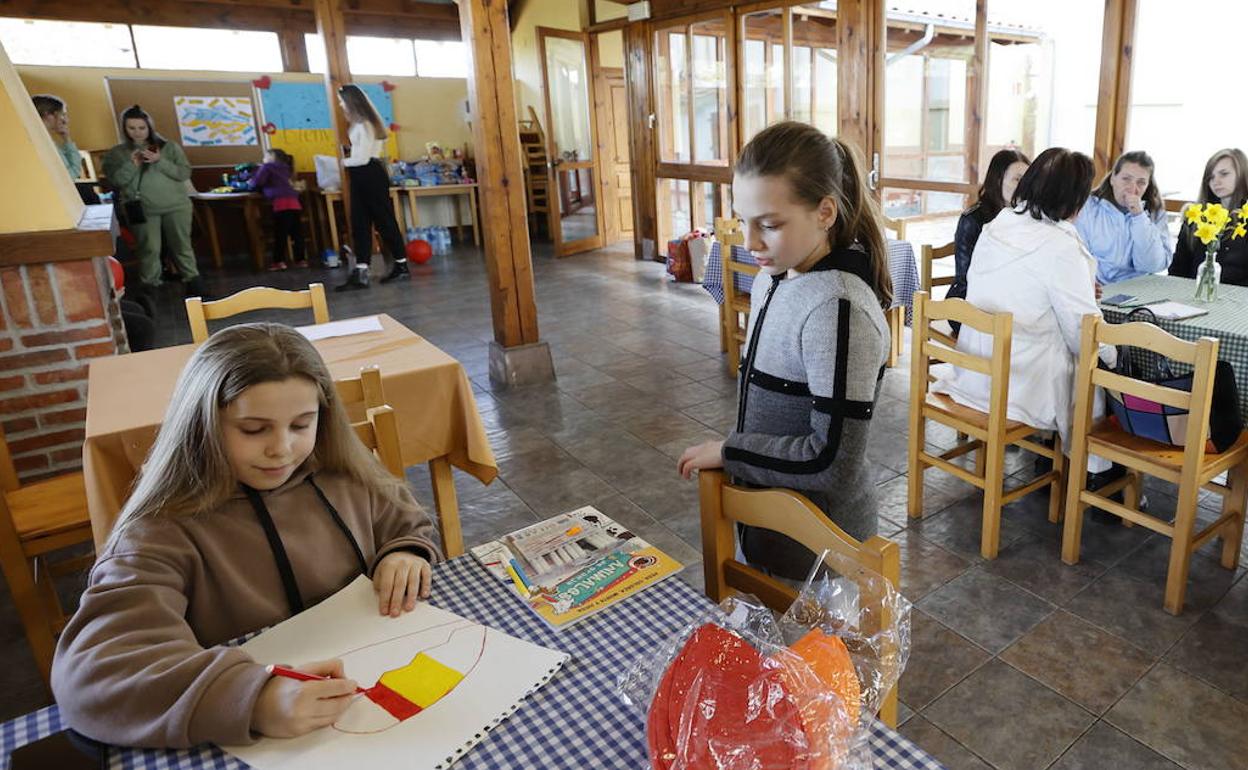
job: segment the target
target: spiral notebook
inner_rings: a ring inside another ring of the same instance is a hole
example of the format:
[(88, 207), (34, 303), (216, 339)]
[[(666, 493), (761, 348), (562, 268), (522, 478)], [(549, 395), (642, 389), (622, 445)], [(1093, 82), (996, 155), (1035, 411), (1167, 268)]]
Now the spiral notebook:
[(257, 770), (314, 770), (349, 767), (377, 767), (434, 770), (449, 767), (517, 709), (524, 699), (547, 683), (567, 660), (569, 655), (518, 639), (450, 612), (424, 604), (398, 618), (380, 617), (371, 581), (361, 576), (337, 594), (241, 645), (258, 663), (292, 664), (341, 657), (347, 675), (365, 689), (334, 725), (295, 739), (264, 738), (252, 745), (221, 747)]

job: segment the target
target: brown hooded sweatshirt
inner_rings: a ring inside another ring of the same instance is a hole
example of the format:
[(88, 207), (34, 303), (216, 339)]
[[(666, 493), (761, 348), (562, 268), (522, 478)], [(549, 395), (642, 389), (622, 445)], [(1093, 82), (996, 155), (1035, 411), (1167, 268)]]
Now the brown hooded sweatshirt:
[[(292, 613), (274, 556), (254, 508), (241, 491), (216, 511), (201, 516), (151, 517), (135, 522), (105, 547), (92, 570), (79, 607), (60, 638), (52, 672), (52, 686), (61, 713), (71, 727), (91, 737), (117, 746), (185, 747), (204, 742), (243, 744), (256, 740), (250, 729), (253, 707), (269, 675), (243, 651), (224, 642), (285, 620)], [(345, 586), (361, 572), (358, 555), (317, 495), (304, 469), (280, 487), (261, 494), (289, 558), (303, 604), (310, 607)], [(424, 510), (403, 510), (344, 476), (326, 473), (313, 477), (353, 536), (371, 573), (383, 556), (395, 550), (412, 550), (433, 562), (441, 559), (430, 520)]]

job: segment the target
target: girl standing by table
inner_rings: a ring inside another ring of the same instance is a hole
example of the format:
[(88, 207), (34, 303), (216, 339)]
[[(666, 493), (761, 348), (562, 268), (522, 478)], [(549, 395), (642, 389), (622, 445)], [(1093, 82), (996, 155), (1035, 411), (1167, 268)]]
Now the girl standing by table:
[(397, 616), (430, 594), (430, 563), (441, 559), (429, 518), (413, 499), (404, 482), (392, 476), (354, 434), (327, 368), (310, 342), (292, 328), (276, 324), (248, 324), (223, 329), (198, 348), (182, 372), (165, 419), (131, 495), (93, 569), (79, 607), (60, 638), (52, 672), (52, 687), (63, 716), (75, 730), (114, 746), (185, 747), (204, 742), (246, 745), (260, 736), (293, 737), (333, 723), (348, 705), (355, 687), (336, 660), (303, 664), (302, 671), (330, 678), (306, 682), (275, 676), (227, 641), (277, 623), (330, 596), (362, 573), (372, 576), (381, 614)]
[[(723, 467), (738, 483), (794, 489), (804, 494), (852, 537), (863, 540), (877, 532), (877, 503), (866, 456), (868, 430), (890, 344), (883, 309), (890, 304), (892, 291), (880, 212), (866, 185), (862, 163), (853, 147), (806, 124), (786, 121), (763, 130), (746, 145), (737, 163), (733, 183), (734, 208), (743, 221), (746, 245), (761, 269), (753, 284), (749, 333), (740, 376), (737, 424), (725, 441), (710, 441), (685, 450), (677, 469), (687, 479), (696, 470)], [(771, 530), (741, 527), (738, 546), (748, 562), (772, 575), (793, 580), (805, 578), (816, 556), (798, 542)]]
[(394, 214), (389, 195), (390, 180), (383, 157), (387, 130), (375, 106), (358, 85), (346, 84), (339, 91), (339, 103), (349, 122), (350, 155), (343, 161), (347, 169), (351, 196), (351, 225), (355, 262), (346, 283), (335, 288), (339, 291), (367, 288), (372, 249), (372, 231), (375, 226), (392, 263), (389, 273), (380, 280), (383, 284), (409, 276), (404, 239)]
[(295, 267), (307, 267), (305, 256), (305, 246), (300, 218), (302, 207), (298, 193), (290, 183), (293, 172), (293, 158), (282, 149), (272, 148), (265, 153), (264, 162), (251, 181), (251, 187), (262, 192), (272, 204), (274, 239), (270, 270), (285, 270), (288, 266), (285, 260), (288, 244)]

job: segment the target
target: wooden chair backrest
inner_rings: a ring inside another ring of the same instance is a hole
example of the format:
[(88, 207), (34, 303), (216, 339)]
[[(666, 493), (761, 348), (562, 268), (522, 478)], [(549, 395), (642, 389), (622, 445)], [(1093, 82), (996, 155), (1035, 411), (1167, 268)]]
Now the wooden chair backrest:
[(21, 487), (18, 476), (6, 438), (2, 427), (0, 427), (0, 492), (12, 492)]
[(352, 427), (364, 445), (374, 451), (385, 467), (399, 479), (405, 478), (404, 468), (401, 457), (397, 419), (392, 407), (386, 404), (380, 369), (377, 365), (361, 369), (359, 377), (335, 381), (335, 386), (340, 399), (353, 420)]
[(896, 234), (896, 240), (902, 241), (906, 241), (906, 226), (907, 224), (905, 219), (894, 219), (886, 216), (882, 216), (884, 229), (893, 230)]
[(935, 260), (946, 258), (955, 254), (955, 244), (951, 242), (945, 245), (936, 247), (929, 245), (923, 245), (921, 252), (921, 266), (920, 289), (930, 294), (933, 286), (952, 285), (955, 279), (952, 275), (933, 279), (933, 265)]
[(716, 239), (720, 245), (720, 251), (725, 299), (728, 304), (737, 294), (734, 274), (738, 273), (753, 276), (759, 272), (759, 268), (755, 265), (746, 264), (732, 259), (732, 246), (744, 246), (745, 240), (739, 220), (735, 218), (715, 218), (715, 233)]
[(386, 403), (380, 368), (375, 365), (360, 369), (359, 377), (335, 381), (335, 386), (340, 399), (350, 411), (356, 404), (362, 404), (364, 409), (379, 407)]
[[(933, 362), (949, 363), (960, 368), (986, 375), (990, 380), (989, 426), (998, 418), (1003, 430), (1008, 396), (1012, 331), (1012, 313), (991, 313), (980, 309), (961, 299), (932, 301), (926, 291), (915, 292), (912, 331), (911, 409), (920, 409), (925, 403), (930, 383), (927, 373)], [(947, 335), (933, 325), (941, 320), (958, 322), (992, 338), (992, 351), (989, 357), (976, 356), (949, 346)]]
[[(703, 470), (699, 473), (704, 565), (707, 595), (716, 603), (724, 598), (728, 588), (755, 595), (771, 609), (784, 613), (797, 597), (796, 589), (735, 559), (735, 531), (737, 523), (779, 532), (797, 541), (817, 554), (828, 551), (828, 566), (860, 586), (860, 607), (880, 607), (879, 612), (863, 612), (864, 631), (871, 634), (892, 621), (886, 604), (878, 594), (879, 582), (865, 580), (871, 574), (882, 576), (896, 590), (900, 584), (900, 552), (897, 544), (877, 535), (861, 542), (849, 536), (808, 499), (796, 492), (785, 489), (750, 489), (729, 484), (723, 472)], [(896, 725), (896, 691), (887, 696), (880, 717), (888, 724)]]
[[(1079, 368), (1077, 374), (1077, 404), (1091, 403), (1093, 389), (1098, 386), (1188, 411), (1189, 415), (1186, 427), (1185, 446), (1203, 448), (1207, 438), (1215, 368), (1220, 340), (1204, 336), (1193, 342), (1184, 341), (1150, 323), (1142, 322), (1111, 324), (1091, 313), (1083, 317)], [(1131, 378), (1097, 367), (1098, 352), (1101, 345), (1122, 345), (1140, 348), (1193, 367), (1193, 385), (1189, 392)], [(1204, 458), (1202, 451), (1186, 453), (1198, 462)]]
[(199, 296), (185, 299), (188, 319), (195, 344), (205, 341), (209, 337), (207, 321), (226, 318), (240, 313), (263, 309), (296, 309), (309, 308), (313, 310), (314, 322), (318, 324), (328, 323), (330, 319), (324, 286), (320, 283), (311, 283), (306, 290), (281, 290), (269, 287), (252, 287), (219, 300), (204, 302)]

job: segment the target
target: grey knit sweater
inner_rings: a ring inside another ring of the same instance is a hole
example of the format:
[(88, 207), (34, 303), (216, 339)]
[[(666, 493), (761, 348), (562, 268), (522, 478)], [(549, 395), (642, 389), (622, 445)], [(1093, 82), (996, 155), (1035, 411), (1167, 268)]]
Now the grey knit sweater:
[[(885, 318), (869, 282), (869, 258), (860, 249), (846, 249), (828, 255), (808, 272), (791, 278), (760, 273), (753, 284), (749, 332), (740, 375), (737, 428), (726, 439), (723, 452), (725, 470), (739, 483), (764, 487), (788, 487), (804, 494), (850, 535), (863, 540), (877, 532), (877, 504), (866, 458), (868, 430), (890, 344)], [(750, 562), (785, 578), (804, 579), (815, 555), (789, 537), (767, 530), (744, 527), (739, 531), (743, 553)]]

